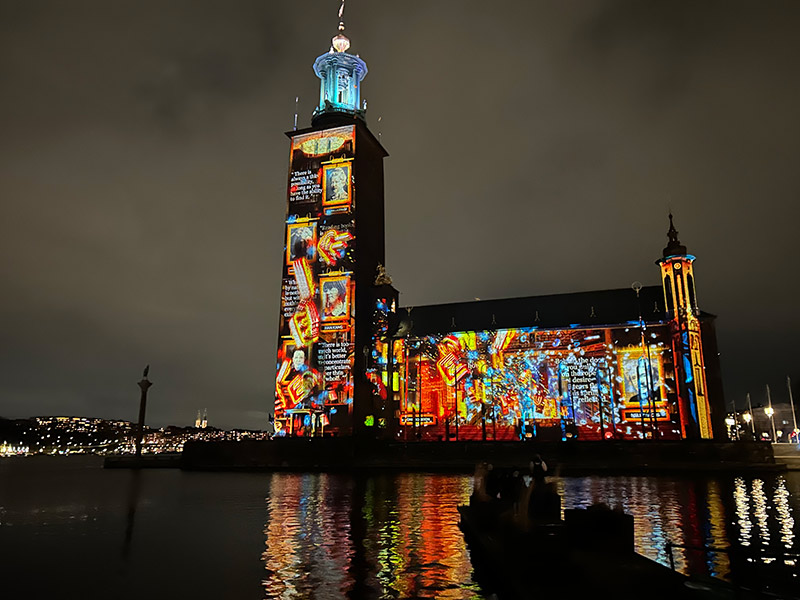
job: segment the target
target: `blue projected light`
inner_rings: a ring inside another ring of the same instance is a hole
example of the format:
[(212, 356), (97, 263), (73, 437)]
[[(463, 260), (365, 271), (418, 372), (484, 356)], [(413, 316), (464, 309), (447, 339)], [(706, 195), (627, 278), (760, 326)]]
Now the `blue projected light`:
[(368, 70), (363, 60), (344, 51), (332, 50), (318, 57), (314, 63), (313, 67), (315, 74), (321, 79), (319, 105), (314, 115), (329, 112), (341, 112), (362, 115), (366, 107), (360, 107), (360, 83), (367, 74)]

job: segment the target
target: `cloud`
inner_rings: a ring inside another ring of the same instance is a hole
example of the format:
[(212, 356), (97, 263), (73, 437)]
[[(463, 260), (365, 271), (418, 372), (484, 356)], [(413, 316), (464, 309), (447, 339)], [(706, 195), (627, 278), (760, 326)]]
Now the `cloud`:
[[(800, 80), (795, 76), (800, 5), (793, 3), (670, 3), (428, 2), (413, 0), (402, 4), (366, 3), (347, 8), (347, 34), (370, 68), (362, 93), (369, 103), (368, 123), (391, 153), (385, 162), (387, 268), (407, 305), (626, 287), (634, 280), (657, 283), (655, 261), (666, 241), (666, 210), (673, 209), (682, 240), (695, 255), (700, 306), (717, 315), (726, 393), (737, 399), (769, 382), (778, 390), (787, 373), (800, 380), (791, 345), (800, 328), (793, 301), (799, 290), (794, 265), (800, 184), (795, 168), (800, 150)], [(62, 412), (114, 417), (135, 416), (140, 370), (150, 362), (153, 402), (147, 413), (155, 424), (192, 423), (197, 410), (207, 407), (215, 427), (261, 427), (271, 407), (288, 157), (287, 132), (300, 96), (300, 126), (307, 125), (319, 90), (310, 65), (335, 34), (337, 3), (308, 0), (289, 3), (188, 1), (187, 2), (4, 3), (0, 8), (0, 199), (4, 213), (0, 223), (0, 331), (0, 413), (9, 416)]]

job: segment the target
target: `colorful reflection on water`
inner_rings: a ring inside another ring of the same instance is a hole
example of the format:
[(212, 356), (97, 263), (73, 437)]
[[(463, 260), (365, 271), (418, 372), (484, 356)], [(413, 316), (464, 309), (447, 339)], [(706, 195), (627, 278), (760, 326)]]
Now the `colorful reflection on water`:
[[(471, 476), (418, 473), (360, 477), (338, 474), (199, 473), (170, 469), (104, 469), (98, 457), (38, 457), (0, 460), (0, 571), (3, 575), (3, 590), (24, 590), (15, 597), (69, 600), (133, 600), (149, 596), (204, 599), (309, 598), (483, 598), (458, 523), (457, 505), (467, 502), (473, 485)], [(798, 592), (798, 516), (800, 512), (800, 471), (767, 476), (649, 477), (573, 477), (556, 480), (566, 508), (583, 507), (600, 501), (634, 515), (637, 551), (668, 565), (666, 542), (673, 542), (676, 568), (692, 574), (712, 574), (751, 584), (785, 582), (784, 588)], [(732, 549), (729, 553), (707, 548)]]
[(400, 598), (421, 597), (459, 599), (482, 598), (478, 587), (471, 579), (472, 567), (458, 523), (457, 506), (468, 501), (472, 481), (469, 477), (416, 474), (362, 478), (328, 474), (279, 474), (272, 477), (267, 502), (266, 548), (262, 556), (267, 574), (263, 582), (267, 598)]
[[(262, 556), (266, 572), (263, 581), (266, 598), (484, 598), (479, 587), (473, 581), (473, 570), (458, 522), (457, 505), (467, 503), (473, 486), (471, 476), (432, 474), (403, 474), (363, 477), (334, 474), (283, 474), (271, 475), (267, 499), (266, 546)], [(787, 583), (798, 577), (796, 515), (800, 507), (800, 473), (762, 477), (679, 478), (661, 477), (567, 477), (556, 480), (564, 509), (585, 507), (600, 502), (634, 515), (636, 551), (668, 566), (670, 560), (667, 542), (674, 545), (671, 551), (676, 570), (689, 574), (715, 576), (756, 587), (768, 587), (771, 581)]]

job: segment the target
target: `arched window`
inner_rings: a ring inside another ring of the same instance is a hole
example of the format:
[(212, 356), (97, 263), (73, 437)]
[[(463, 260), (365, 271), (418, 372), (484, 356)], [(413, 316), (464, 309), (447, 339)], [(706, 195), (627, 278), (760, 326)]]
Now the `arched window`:
[(667, 307), (667, 312), (674, 312), (674, 304), (672, 287), (671, 280), (669, 276), (664, 276), (664, 285)]
[(687, 283), (689, 298), (690, 305), (693, 311), (697, 311), (697, 304), (696, 306), (694, 283), (692, 274), (687, 274)]

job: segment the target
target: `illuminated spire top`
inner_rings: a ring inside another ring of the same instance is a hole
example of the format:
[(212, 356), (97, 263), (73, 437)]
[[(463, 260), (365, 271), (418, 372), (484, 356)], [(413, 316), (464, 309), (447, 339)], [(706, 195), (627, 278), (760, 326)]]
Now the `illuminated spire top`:
[(349, 54), (350, 41), (344, 34), (345, 27), (343, 19), (345, 0), (342, 1), (338, 14), (339, 18), (338, 33), (331, 41), (332, 45), (328, 52), (318, 57), (313, 66), (314, 72), (321, 79), (319, 105), (315, 110), (312, 119), (312, 125), (321, 115), (338, 114), (349, 115), (363, 119), (366, 107), (366, 103), (362, 106), (360, 96), (360, 83), (367, 74), (367, 66), (358, 56)]
[(346, 52), (350, 46), (350, 40), (343, 34), (345, 27), (343, 20), (343, 14), (345, 6), (345, 0), (342, 0), (342, 3), (338, 13), (339, 18), (338, 33), (336, 36), (332, 38), (332, 47), (338, 52)]
[(670, 227), (667, 233), (669, 241), (667, 245), (663, 250), (663, 255), (665, 259), (671, 256), (683, 255), (687, 254), (686, 246), (681, 244), (678, 238), (678, 231), (675, 229), (673, 221), (673, 214), (669, 214)]

